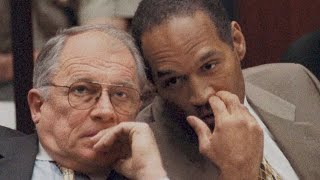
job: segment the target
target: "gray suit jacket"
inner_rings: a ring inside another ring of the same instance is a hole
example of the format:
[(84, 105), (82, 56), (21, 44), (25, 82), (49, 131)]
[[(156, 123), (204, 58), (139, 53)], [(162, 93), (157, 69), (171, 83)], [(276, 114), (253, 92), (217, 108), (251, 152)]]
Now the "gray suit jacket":
[[(33, 169), (35, 161), (36, 156), (38, 152), (38, 138), (36, 134), (29, 135), (25, 135), (20, 132), (0, 126), (0, 180), (30, 180), (32, 177)], [(118, 174), (112, 170), (107, 180), (125, 180), (126, 178)]]
[(38, 142), (36, 134), (31, 135), (27, 135), (27, 136), (22, 133), (0, 126), (0, 179), (21, 180), (27, 179), (31, 179), (35, 160), (38, 150)]
[[(300, 65), (292, 64), (268, 64), (243, 70), (246, 84), (246, 95), (249, 102), (270, 131), (274, 137), (276, 142), (298, 175), (302, 179), (320, 179), (320, 91), (320, 83), (307, 69)], [(154, 131), (165, 166), (168, 172), (169, 177), (173, 179), (210, 179), (217, 176), (216, 169), (213, 164), (199, 154), (197, 147), (197, 141), (194, 137), (193, 131), (185, 124), (185, 120), (174, 118), (176, 116), (175, 111), (171, 108), (160, 98), (156, 97), (151, 105), (146, 107), (138, 116), (137, 120), (150, 122), (150, 126)]]

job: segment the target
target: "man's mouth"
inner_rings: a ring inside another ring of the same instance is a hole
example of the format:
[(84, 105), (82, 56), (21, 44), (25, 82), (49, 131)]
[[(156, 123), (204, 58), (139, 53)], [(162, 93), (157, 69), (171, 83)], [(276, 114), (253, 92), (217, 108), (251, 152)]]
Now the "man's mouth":
[(96, 129), (97, 130), (91, 129), (87, 131), (83, 134), (83, 137), (92, 137), (96, 135), (96, 134), (100, 132), (100, 130)]

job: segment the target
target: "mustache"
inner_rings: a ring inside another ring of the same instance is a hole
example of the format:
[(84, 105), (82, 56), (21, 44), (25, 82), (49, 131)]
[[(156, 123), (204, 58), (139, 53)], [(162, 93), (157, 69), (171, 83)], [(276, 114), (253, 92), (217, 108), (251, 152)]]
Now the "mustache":
[[(213, 132), (215, 125), (215, 120), (214, 122), (215, 116), (209, 103), (207, 103), (201, 106), (197, 106), (195, 109), (197, 114), (197, 117), (204, 121), (208, 126), (211, 131), (212, 132)], [(212, 121), (206, 121), (206, 119), (209, 120), (207, 119), (212, 119)]]
[(205, 116), (212, 115), (213, 113), (212, 109), (209, 103), (206, 103), (206, 104), (198, 106), (195, 106), (195, 110), (197, 114), (198, 117), (203, 118)]

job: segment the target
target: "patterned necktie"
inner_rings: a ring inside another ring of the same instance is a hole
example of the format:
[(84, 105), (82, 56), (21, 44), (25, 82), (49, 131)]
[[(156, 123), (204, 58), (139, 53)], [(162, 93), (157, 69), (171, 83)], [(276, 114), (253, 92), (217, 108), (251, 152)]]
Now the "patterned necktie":
[(63, 180), (75, 180), (75, 175), (73, 170), (60, 166), (62, 165), (57, 164), (57, 165), (62, 173), (63, 177)]
[[(272, 167), (267, 161), (264, 157), (260, 165), (259, 175), (258, 180), (281, 180), (280, 176)], [(66, 180), (75, 180), (75, 175), (73, 170), (60, 166), (62, 165), (57, 164), (57, 165), (62, 173), (63, 175), (63, 179)]]
[(260, 165), (259, 176), (258, 180), (281, 180), (280, 176), (272, 167), (267, 161), (264, 157)]

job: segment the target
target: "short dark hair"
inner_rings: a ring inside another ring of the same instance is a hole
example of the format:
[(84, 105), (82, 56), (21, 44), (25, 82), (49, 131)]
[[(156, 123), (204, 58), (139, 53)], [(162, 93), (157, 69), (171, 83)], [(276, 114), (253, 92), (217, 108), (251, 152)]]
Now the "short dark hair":
[[(200, 11), (204, 12), (208, 15), (215, 26), (217, 30), (220, 39), (232, 47), (233, 47), (231, 33), (231, 28), (230, 24), (231, 22), (225, 9), (221, 1), (219, 0), (142, 0), (138, 7), (134, 16), (132, 20), (131, 28), (131, 32), (136, 44), (140, 50), (143, 56), (141, 37), (143, 33), (150, 30), (154, 27), (161, 24), (161, 23), (166, 22), (171, 18), (179, 16), (192, 16), (195, 12)], [(147, 61), (144, 56), (144, 60), (146, 65), (146, 73), (149, 80), (153, 81), (152, 76), (151, 69)]]

